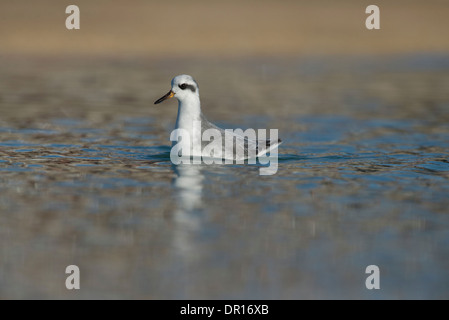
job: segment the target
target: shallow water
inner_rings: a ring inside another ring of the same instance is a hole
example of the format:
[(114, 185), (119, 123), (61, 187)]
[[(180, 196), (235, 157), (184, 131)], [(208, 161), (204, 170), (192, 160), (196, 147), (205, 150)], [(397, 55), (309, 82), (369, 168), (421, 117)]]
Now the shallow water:
[[(363, 58), (352, 59), (322, 58), (296, 60), (180, 61), (111, 60), (107, 61), (31, 61), (16, 59), (1, 63), (0, 118), (0, 298), (269, 298), (449, 298), (449, 83), (449, 56), (411, 56), (385, 59)], [(156, 108), (150, 104), (168, 91), (169, 81), (180, 69), (194, 75), (200, 84), (204, 113), (214, 122), (228, 128), (277, 128), (284, 142), (279, 151), (279, 170), (274, 176), (259, 176), (259, 165), (174, 165), (170, 162), (168, 137), (176, 116), (176, 103), (172, 101)], [(81, 290), (74, 292), (65, 289), (65, 267), (73, 263), (81, 268)], [(365, 268), (372, 263), (380, 267), (381, 290), (367, 290)]]

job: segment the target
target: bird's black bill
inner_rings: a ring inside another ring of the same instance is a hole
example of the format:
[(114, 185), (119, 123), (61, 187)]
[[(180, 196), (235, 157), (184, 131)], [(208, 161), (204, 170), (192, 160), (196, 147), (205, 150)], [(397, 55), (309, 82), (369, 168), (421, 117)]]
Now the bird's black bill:
[(170, 90), (167, 94), (155, 101), (154, 104), (158, 104), (164, 101), (165, 100), (172, 98), (174, 96), (174, 92)]

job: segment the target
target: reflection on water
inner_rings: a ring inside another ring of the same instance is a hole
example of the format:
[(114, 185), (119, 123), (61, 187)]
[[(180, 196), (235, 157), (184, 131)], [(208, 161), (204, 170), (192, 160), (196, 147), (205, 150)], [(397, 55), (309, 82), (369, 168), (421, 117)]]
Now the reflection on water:
[[(224, 127), (278, 128), (284, 142), (279, 151), (279, 170), (274, 176), (259, 176), (258, 165), (171, 165), (168, 135), (174, 124), (176, 105), (161, 109), (147, 107), (180, 66), (171, 66), (167, 77), (155, 64), (151, 70), (155, 75), (147, 76), (140, 64), (94, 64), (87, 69), (49, 64), (43, 71), (41, 66), (0, 64), (3, 70), (0, 80), (22, 79), (21, 89), (16, 92), (13, 85), (0, 85), (0, 298), (426, 298), (449, 298), (449, 236), (448, 212), (449, 204), (449, 107), (447, 58), (441, 57), (434, 62), (422, 59), (335, 63), (330, 60), (287, 63), (280, 61), (233, 61), (224, 66), (194, 64), (202, 81), (203, 108), (211, 120)], [(75, 293), (64, 290), (65, 266), (77, 264), (82, 272), (81, 290)], [(371, 264), (379, 265), (381, 272), (381, 291), (365, 290), (365, 267)], [(115, 95), (136, 97), (125, 108)], [(82, 80), (96, 69), (98, 79), (88, 85)], [(222, 77), (209, 87), (207, 77), (219, 71)], [(40, 101), (28, 100), (39, 82)], [(129, 79), (140, 80), (130, 87)]]
[(173, 166), (174, 170), (177, 175), (174, 182), (174, 185), (177, 191), (179, 211), (183, 213), (190, 213), (195, 209), (201, 207), (202, 185), (202, 181), (204, 178), (201, 173), (201, 165), (182, 165)]
[(175, 246), (184, 257), (187, 258), (195, 254), (196, 248), (194, 244), (190, 238), (196, 234), (201, 229), (201, 218), (198, 211), (201, 207), (202, 203), (203, 176), (201, 173), (201, 165), (186, 165), (182, 164), (180, 165), (173, 166), (174, 171), (177, 175), (173, 182), (177, 206), (174, 212), (174, 220), (179, 230), (174, 236), (174, 240)]

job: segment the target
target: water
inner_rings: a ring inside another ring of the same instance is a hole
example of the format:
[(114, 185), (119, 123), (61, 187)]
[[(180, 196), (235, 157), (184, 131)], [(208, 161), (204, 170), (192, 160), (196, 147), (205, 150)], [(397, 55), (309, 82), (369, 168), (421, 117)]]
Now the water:
[[(212, 298), (286, 298), (449, 298), (449, 111), (449, 58), (445, 56), (416, 56), (380, 60), (323, 58), (298, 60), (178, 61), (174, 63), (155, 61), (122, 62), (112, 61), (32, 62), (19, 60), (1, 64), (0, 113), (0, 298)], [(204, 113), (213, 121), (227, 128), (277, 128), (284, 142), (280, 149), (278, 173), (272, 176), (259, 176), (259, 165), (174, 165), (170, 162), (168, 137), (177, 114), (174, 101), (155, 108), (151, 103), (168, 90), (169, 80), (182, 66), (196, 77), (200, 85)], [(65, 267), (73, 263), (81, 268), (81, 290), (73, 293), (65, 289)], [(380, 267), (381, 290), (365, 289), (365, 268), (372, 263)]]

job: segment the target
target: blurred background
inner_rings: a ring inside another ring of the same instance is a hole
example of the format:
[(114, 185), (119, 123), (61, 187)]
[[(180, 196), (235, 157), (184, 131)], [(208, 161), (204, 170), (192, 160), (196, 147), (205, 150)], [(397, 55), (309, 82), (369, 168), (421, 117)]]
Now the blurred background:
[[(254, 1), (109, 1), (24, 0), (0, 2), (0, 299), (33, 298), (264, 299), (341, 298), (449, 298), (449, 184), (449, 18), (449, 3), (445, 0)], [(279, 151), (279, 172), (274, 176), (260, 177), (258, 165), (172, 166), (169, 156), (169, 135), (174, 126), (177, 110), (175, 100), (154, 107), (153, 102), (169, 90), (172, 77), (186, 72), (199, 82), (203, 112), (213, 122), (225, 128), (277, 128), (283, 143)], [(65, 267), (74, 264), (81, 269), (81, 290), (70, 291), (65, 288)], [(367, 290), (365, 268), (374, 263), (381, 269), (381, 290)], [(366, 8), (373, 3), (380, 7), (380, 30), (365, 29)], [(80, 8), (80, 30), (67, 30), (65, 8), (73, 3)]]
[[(414, 52), (447, 52), (449, 45), (444, 31), (448, 29), (447, 12), (447, 2), (443, 0), (433, 0), (425, 3), (416, 0), (376, 1), (381, 10), (381, 30), (371, 33), (365, 28), (366, 8), (372, 1), (347, 0), (338, 2), (327, 0), (313, 1), (232, 1), (211, 3), (207, 1), (177, 1), (161, 2), (140, 0), (126, 1), (58, 1), (44, 0), (36, 4), (26, 1), (5, 1), (1, 2), (1, 49), (3, 54), (36, 54), (58, 56), (76, 55), (97, 56), (144, 56), (148, 58), (174, 57), (197, 57), (292, 56), (342, 54), (346, 55), (407, 53)], [(68, 32), (63, 26), (66, 18), (65, 9), (70, 4), (77, 4), (81, 11), (81, 30)]]

